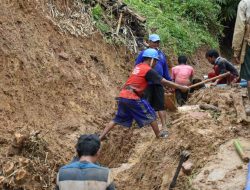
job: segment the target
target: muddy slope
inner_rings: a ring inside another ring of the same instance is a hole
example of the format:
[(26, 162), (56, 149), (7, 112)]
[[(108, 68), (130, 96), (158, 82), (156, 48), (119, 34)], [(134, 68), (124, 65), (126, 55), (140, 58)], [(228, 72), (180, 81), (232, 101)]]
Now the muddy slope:
[[(19, 157), (9, 157), (8, 150), (16, 132), (29, 136), (24, 147), (29, 147), (30, 143), (38, 142), (38, 147), (46, 147), (47, 152), (42, 150), (39, 155), (31, 151), (28, 158), (24, 150), (18, 151), (18, 156), (30, 159), (31, 165), (40, 165), (35, 163), (41, 161), (44, 168), (27, 169), (28, 173), (33, 173), (37, 170), (46, 170), (44, 161), (51, 158), (53, 171), (50, 178), (41, 176), (36, 179), (42, 181), (37, 189), (47, 189), (53, 187), (54, 183), (48, 181), (53, 179), (58, 167), (73, 157), (75, 140), (78, 134), (99, 131), (103, 124), (112, 117), (115, 104), (114, 98), (127, 76), (130, 67), (127, 63), (129, 56), (125, 49), (108, 45), (100, 34), (96, 33), (88, 37), (76, 37), (62, 30), (56, 26), (50, 13), (46, 6), (39, 1), (30, 1), (26, 3), (17, 0), (12, 3), (8, 1), (3, 2), (0, 9), (1, 14), (0, 19), (0, 108), (0, 160), (4, 162), (0, 168), (0, 176), (4, 173), (1, 168), (9, 161), (13, 162), (15, 169), (20, 168)], [(11, 180), (14, 174), (5, 179), (11, 184), (11, 188), (16, 185)], [(39, 132), (38, 138), (30, 135), (32, 132)], [(63, 10), (63, 6), (55, 4), (58, 8)], [(48, 159), (46, 157), (46, 152), (50, 153)]]

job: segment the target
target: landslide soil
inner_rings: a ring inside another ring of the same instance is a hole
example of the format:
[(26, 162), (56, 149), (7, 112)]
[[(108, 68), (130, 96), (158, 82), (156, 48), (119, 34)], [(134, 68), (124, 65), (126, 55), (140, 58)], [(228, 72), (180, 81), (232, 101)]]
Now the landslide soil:
[[(56, 173), (60, 166), (70, 161), (75, 154), (74, 147), (77, 138), (80, 134), (98, 132), (103, 129), (105, 123), (112, 118), (116, 104), (114, 99), (132, 67), (128, 62), (131, 58), (125, 48), (108, 45), (100, 34), (96, 33), (85, 37), (76, 37), (62, 30), (52, 17), (46, 5), (40, 1), (32, 1), (24, 2), (16, 0), (13, 4), (4, 1), (1, 6), (0, 26), (0, 82), (0, 184), (6, 189), (54, 189)], [(181, 175), (177, 183), (177, 190), (192, 189), (192, 179), (206, 163), (209, 157), (217, 153), (220, 145), (233, 138), (250, 136), (248, 125), (238, 122), (232, 94), (242, 95), (247, 93), (243, 90), (235, 89), (207, 89), (195, 93), (190, 100), (189, 104), (194, 105), (206, 103), (216, 106), (220, 109), (220, 113), (198, 110), (182, 111), (175, 113), (168, 113), (169, 129), (169, 139), (155, 139), (152, 129), (148, 127), (141, 129), (134, 127), (128, 130), (119, 128), (114, 129), (103, 144), (102, 149), (101, 163), (112, 168), (117, 189), (167, 189), (174, 174), (180, 153), (183, 149), (191, 151), (191, 160), (194, 164), (194, 170), (191, 176)], [(65, 11), (65, 4), (53, 0), (58, 10)], [(203, 70), (198, 73), (199, 77), (208, 72)]]
[[(75, 154), (74, 147), (77, 137), (81, 134), (99, 132), (107, 120), (111, 119), (115, 105), (114, 99), (120, 87), (124, 82), (131, 67), (127, 62), (131, 58), (125, 48), (108, 45), (98, 32), (87, 37), (76, 37), (62, 30), (55, 25), (44, 1), (3, 1), (0, 8), (0, 82), (0, 156), (0, 175), (5, 177), (5, 189), (52, 189), (55, 184), (56, 173), (59, 166), (69, 161)], [(10, 156), (9, 150), (17, 132), (28, 137), (16, 155)], [(15, 181), (17, 176), (15, 172), (24, 167), (31, 179), (30, 183), (19, 184)], [(12, 164), (6, 162), (14, 164), (13, 173), (5, 174), (4, 167)], [(66, 7), (57, 1), (55, 5), (59, 10), (64, 11)], [(25, 167), (19, 159), (27, 159), (29, 164)], [(34, 137), (32, 133), (39, 134)]]

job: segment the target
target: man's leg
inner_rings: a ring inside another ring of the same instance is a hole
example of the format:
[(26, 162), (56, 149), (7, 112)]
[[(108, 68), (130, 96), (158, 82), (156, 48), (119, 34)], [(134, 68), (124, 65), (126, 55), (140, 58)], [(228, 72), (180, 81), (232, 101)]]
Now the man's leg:
[(152, 106), (156, 112), (157, 112), (161, 122), (162, 126), (162, 128), (166, 127), (166, 115), (165, 108), (164, 93), (164, 89), (162, 85), (154, 85), (154, 88), (152, 94), (152, 103), (151, 101)]
[(99, 138), (101, 139), (99, 140), (103, 140), (106, 134), (111, 130), (117, 125), (114, 121), (112, 121), (108, 123), (105, 128), (101, 134)]
[(158, 111), (158, 114), (161, 121), (162, 127), (163, 129), (166, 125), (166, 114), (165, 110), (160, 110), (162, 111)]
[(182, 106), (183, 105), (182, 92), (178, 89), (175, 90), (176, 96), (176, 100), (179, 106)]
[(157, 121), (156, 120), (154, 121), (150, 124), (154, 132), (156, 137), (159, 138), (160, 136), (160, 131), (158, 127)]

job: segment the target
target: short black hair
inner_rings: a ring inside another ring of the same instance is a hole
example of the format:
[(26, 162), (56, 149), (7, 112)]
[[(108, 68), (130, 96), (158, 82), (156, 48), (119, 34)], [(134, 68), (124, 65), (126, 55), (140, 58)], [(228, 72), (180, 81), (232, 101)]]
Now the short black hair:
[(182, 55), (178, 57), (178, 63), (181, 64), (186, 64), (187, 62), (187, 57), (183, 55)]
[(78, 140), (76, 147), (77, 155), (78, 153), (79, 159), (82, 156), (95, 156), (99, 149), (100, 149), (100, 144), (101, 146), (100, 140), (98, 136), (94, 134), (84, 134), (79, 137)]
[(209, 50), (206, 52), (206, 59), (207, 57), (211, 57), (218, 58), (219, 56), (219, 54), (217, 50), (213, 49)]

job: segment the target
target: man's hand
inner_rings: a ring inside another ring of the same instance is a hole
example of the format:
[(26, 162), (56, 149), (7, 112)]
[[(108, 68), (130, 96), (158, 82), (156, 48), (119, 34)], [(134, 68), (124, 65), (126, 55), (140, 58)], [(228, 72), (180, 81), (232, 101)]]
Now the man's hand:
[(239, 79), (239, 77), (236, 77), (232, 82), (232, 83), (236, 83)]
[(183, 92), (187, 92), (191, 89), (187, 86), (182, 86), (180, 90)]
[(217, 82), (213, 82), (215, 83), (211, 83), (210, 86), (216, 86), (217, 84)]
[(234, 57), (233, 59), (233, 63), (237, 64), (236, 65), (240, 64), (240, 59), (238, 57)]
[(165, 92), (168, 93), (174, 93), (175, 91), (175, 89), (173, 88), (165, 88)]

